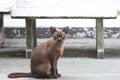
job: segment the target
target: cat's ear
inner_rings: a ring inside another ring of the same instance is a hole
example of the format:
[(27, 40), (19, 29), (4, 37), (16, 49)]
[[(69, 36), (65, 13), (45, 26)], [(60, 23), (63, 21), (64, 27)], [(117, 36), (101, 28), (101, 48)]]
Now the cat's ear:
[(55, 29), (52, 25), (50, 28), (52, 35), (55, 31), (56, 33), (56, 27)]
[(66, 35), (67, 34), (69, 29), (68, 25), (67, 28), (66, 26), (63, 30), (63, 33), (64, 31)]

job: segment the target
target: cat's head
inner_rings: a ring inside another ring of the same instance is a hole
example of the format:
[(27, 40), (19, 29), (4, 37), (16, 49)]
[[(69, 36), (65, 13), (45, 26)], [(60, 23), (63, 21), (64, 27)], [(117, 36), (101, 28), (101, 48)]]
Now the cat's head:
[(52, 27), (50, 27), (51, 33), (52, 31), (53, 39), (58, 42), (63, 42), (65, 40), (66, 36), (67, 33), (69, 28), (67, 27), (66, 27), (62, 30), (56, 30), (56, 28)]

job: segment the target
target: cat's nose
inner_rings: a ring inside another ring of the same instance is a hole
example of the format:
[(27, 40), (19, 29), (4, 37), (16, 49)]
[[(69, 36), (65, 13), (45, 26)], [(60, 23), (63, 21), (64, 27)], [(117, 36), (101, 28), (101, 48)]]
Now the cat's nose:
[(58, 38), (58, 41), (61, 42), (63, 40), (60, 38)]

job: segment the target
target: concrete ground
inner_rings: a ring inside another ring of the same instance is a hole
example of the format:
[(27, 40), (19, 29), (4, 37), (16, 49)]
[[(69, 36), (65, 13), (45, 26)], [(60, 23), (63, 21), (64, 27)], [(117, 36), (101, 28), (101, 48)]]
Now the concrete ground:
[[(89, 54), (87, 55), (91, 55), (95, 53), (95, 48), (96, 46), (95, 39), (78, 39), (70, 40), (72, 39), (67, 39), (65, 43), (65, 50), (64, 54), (69, 57), (63, 57), (59, 60), (58, 67), (59, 71), (62, 75), (63, 76), (57, 79), (60, 80), (119, 80), (120, 78), (120, 49), (119, 51), (120, 45), (120, 40), (118, 39), (106, 39), (104, 40), (105, 46), (104, 44), (105, 50), (105, 59), (90, 58), (84, 57), (78, 57), (81, 56), (88, 56), (84, 54), (86, 53), (85, 52)], [(0, 55), (0, 80), (42, 80), (44, 79), (26, 78), (21, 78), (13, 79), (7, 78), (7, 75), (12, 72), (30, 72), (30, 59), (23, 58), (19, 57), (18, 59), (18, 57), (20, 54), (16, 54), (19, 55), (16, 57), (12, 55), (14, 54), (9, 54), (13, 57), (8, 56), (3, 56), (4, 53)], [(12, 38), (11, 41), (9, 40), (5, 42), (5, 46), (15, 47), (16, 44), (20, 46), (18, 47), (25, 46), (25, 40), (18, 40), (12, 41)], [(42, 39), (39, 41), (38, 39), (38, 44), (46, 40), (47, 39)], [(4, 49), (2, 50), (1, 48), (0, 52), (1, 50), (0, 54), (3, 51), (4, 51)], [(74, 57), (70, 58), (68, 58), (72, 56)], [(20, 43), (18, 42), (21, 41)], [(7, 54), (6, 52), (5, 55)], [(84, 52), (83, 50), (84, 48)]]
[[(60, 59), (58, 65), (59, 72), (62, 74), (62, 77), (58, 78), (58, 80), (119, 80), (120, 78), (120, 59), (118, 58), (110, 58), (100, 59), (90, 58), (80, 57), (68, 58), (64, 58), (64, 57)], [(23, 58), (9, 57), (0, 57), (0, 80), (42, 80), (44, 79), (27, 78), (23, 78), (11, 79), (7, 78), (7, 75), (12, 72), (29, 72), (30, 70), (30, 66), (29, 68), (30, 63), (30, 59)], [(47, 80), (46, 78), (45, 80)]]

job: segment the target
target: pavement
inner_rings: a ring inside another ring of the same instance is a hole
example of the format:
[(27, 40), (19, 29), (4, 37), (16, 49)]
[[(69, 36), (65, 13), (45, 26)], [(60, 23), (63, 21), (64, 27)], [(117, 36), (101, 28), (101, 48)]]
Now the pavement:
[[(59, 59), (58, 66), (59, 73), (63, 74), (61, 75), (63, 76), (57, 79), (58, 80), (119, 80), (120, 78), (120, 58), (109, 58), (101, 59), (91, 58), (83, 57), (79, 57), (69, 58), (63, 57)], [(30, 59), (23, 58), (11, 57), (0, 57), (0, 80), (43, 80), (43, 79), (28, 78), (19, 78), (13, 79), (7, 78), (7, 75), (12, 72), (30, 72)], [(45, 80), (46, 80), (48, 79), (44, 79)]]

